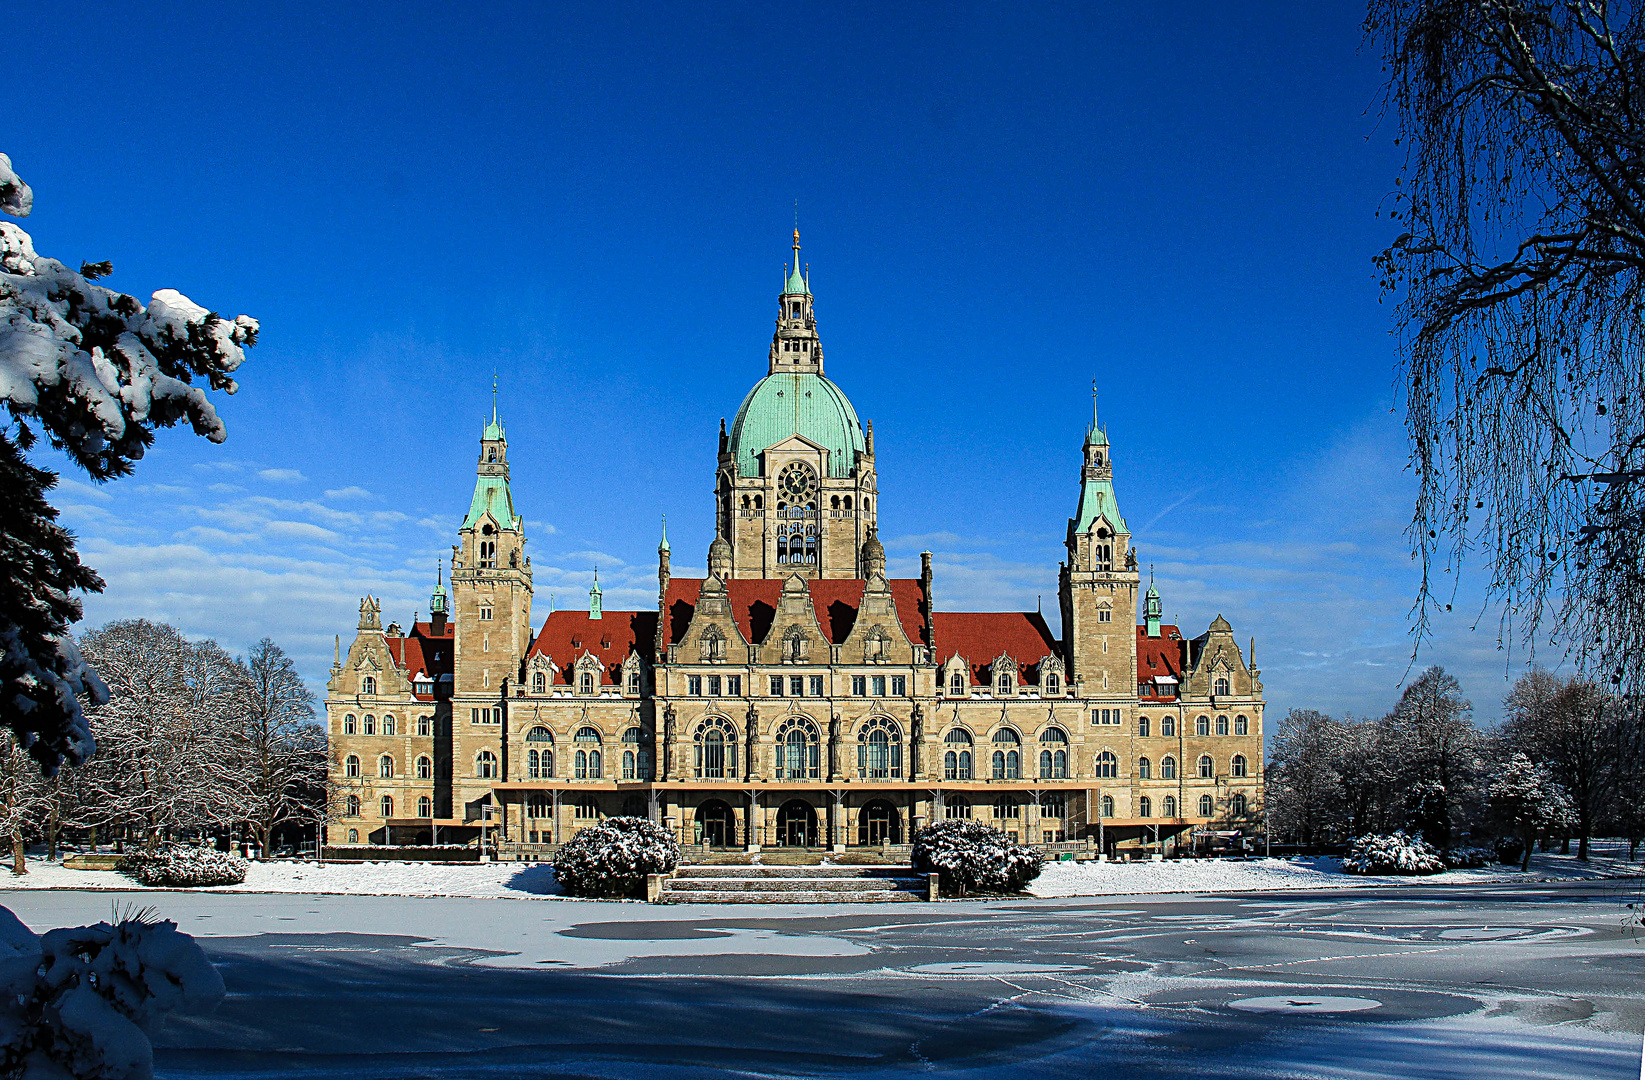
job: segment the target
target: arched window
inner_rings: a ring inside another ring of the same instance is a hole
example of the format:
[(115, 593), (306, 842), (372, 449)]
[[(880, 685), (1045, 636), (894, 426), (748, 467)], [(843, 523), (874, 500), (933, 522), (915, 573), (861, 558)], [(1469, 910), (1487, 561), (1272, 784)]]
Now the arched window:
[(997, 747), (992, 756), (992, 773), (994, 779), (1020, 779), (1021, 773), (1019, 745), (1020, 737), (1013, 729), (1001, 728), (992, 735), (992, 743)]
[(1101, 817), (1106, 818), (1112, 818), (1115, 814), (1115, 804), (1112, 796), (1108, 795), (1102, 795), (1100, 801), (1100, 809)]
[(393, 758), (388, 755), (382, 755), (379, 759), (379, 778), (393, 778), (394, 774), (394, 765)]
[(1053, 673), (1046, 676), (1045, 685), (1045, 693), (1049, 696), (1057, 696), (1061, 694), (1061, 683), (1060, 678), (1057, 674)]
[(1151, 779), (1151, 764), (1150, 759), (1145, 756), (1138, 759), (1137, 768), (1137, 774), (1140, 779)]
[(951, 696), (964, 696), (966, 692), (966, 688), (963, 674), (956, 670), (951, 673), (950, 680), (949, 691)]
[(841, 502), (840, 497), (836, 495), (831, 497), (830, 502), (830, 506), (831, 510), (839, 510), (841, 507)]
[(951, 795), (946, 797), (944, 806), (945, 818), (952, 819), (970, 819), (972, 815), (972, 805), (965, 797), (956, 795)]
[(394, 804), (392, 796), (384, 795), (380, 799), (380, 817), (385, 820), (393, 817)]
[(358, 795), (350, 795), (346, 797), (344, 810), (345, 816), (356, 817), (360, 815), (360, 801)]
[(547, 689), (547, 677), (544, 671), (539, 670), (533, 673), (532, 680), (533, 693), (540, 694), (546, 693)]
[(1235, 717), (1234, 726), (1234, 734), (1237, 736), (1243, 736), (1248, 734), (1249, 730), (1249, 725), (1247, 717), (1243, 715), (1239, 715)]
[(820, 731), (809, 718), (797, 716), (789, 718), (775, 735), (776, 779), (820, 779)]
[(1150, 733), (1150, 719), (1146, 716), (1139, 716), (1137, 719), (1137, 736), (1144, 738), (1149, 737)]
[(1048, 727), (1039, 734), (1039, 741), (1042, 745), (1040, 756), (1040, 778), (1045, 779), (1067, 779), (1068, 773), (1067, 734), (1062, 729), (1055, 727)]
[(1214, 762), (1210, 755), (1201, 755), (1198, 761), (1198, 776), (1201, 778), (1212, 778), (1214, 775)]
[(1013, 683), (1010, 674), (1002, 672), (997, 678), (996, 683), (996, 694), (999, 696), (1010, 696), (1013, 692)]
[(528, 779), (542, 779), (541, 769), (540, 752), (535, 749), (529, 749), (527, 752), (527, 773)]
[(483, 750), (476, 756), (476, 777), (482, 779), (497, 779), (497, 757), (491, 750)]
[(1236, 792), (1230, 798), (1230, 806), (1229, 804), (1230, 815), (1234, 817), (1244, 817), (1247, 812), (1247, 800), (1245, 794)]
[(350, 713), (343, 718), (343, 733), (346, 735), (355, 735), (357, 732), (357, 719), (354, 714)]
[(1161, 803), (1161, 812), (1163, 817), (1170, 818), (1175, 818), (1178, 816), (1176, 796), (1168, 795), (1162, 798)]
[(1142, 818), (1148, 818), (1152, 816), (1152, 800), (1147, 796), (1141, 796), (1138, 801), (1138, 816)]
[(369, 696), (377, 694), (377, 686), (375, 677), (370, 675), (362, 676), (361, 683), (361, 694)]
[(396, 724), (395, 717), (391, 714), (383, 715), (382, 722), (382, 734), (387, 735), (394, 735)]
[(900, 777), (902, 760), (900, 730), (890, 718), (882, 715), (869, 717), (859, 730), (859, 777), (869, 779), (887, 779)]
[(1225, 715), (1220, 715), (1216, 717), (1216, 734), (1219, 736), (1226, 736), (1229, 732), (1229, 718)]
[(1230, 776), (1242, 778), (1247, 775), (1247, 760), (1244, 755), (1234, 755), (1230, 764)]
[(417, 723), (417, 735), (425, 737), (431, 735), (432, 717), (427, 715), (418, 716)]
[(1116, 778), (1118, 774), (1118, 764), (1116, 755), (1110, 751), (1105, 750), (1097, 756), (1095, 766), (1096, 771), (1095, 775), (1100, 778)]
[(1228, 696), (1231, 692), (1229, 679), (1225, 676), (1220, 676), (1214, 680), (1213, 694), (1216, 696)]
[(1195, 730), (1196, 736), (1204, 737), (1210, 735), (1210, 721), (1208, 716), (1199, 716), (1195, 722)]
[(583, 726), (575, 733), (573, 741), (577, 748), (574, 760), (574, 774), (576, 779), (599, 779), (603, 774), (603, 768), (601, 748), (602, 742), (599, 731), (591, 726)]
[(1176, 736), (1176, 717), (1168, 715), (1162, 717), (1160, 722), (1161, 736), (1167, 738)]
[(1214, 801), (1212, 795), (1206, 794), (1199, 797), (1199, 816), (1208, 818), (1214, 816)]
[(427, 780), (432, 779), (433, 766), (431, 758), (426, 755), (422, 755), (417, 758), (416, 763), (416, 777), (420, 780)]
[(350, 778), (358, 778), (360, 774), (360, 761), (358, 757), (351, 754), (346, 757), (345, 762), (345, 777)]
[(1172, 780), (1177, 778), (1177, 765), (1174, 757), (1168, 755), (1161, 760), (1160, 767), (1160, 778), (1166, 780)]
[(427, 795), (418, 797), (417, 804), (417, 817), (426, 819), (432, 817), (432, 801)]
[(710, 716), (698, 727), (695, 738), (695, 768), (697, 778), (734, 778), (737, 771), (737, 734), (734, 725), (724, 717)]
[(546, 726), (538, 725), (530, 729), (525, 736), (525, 743), (553, 743), (553, 734)]
[(595, 684), (593, 671), (583, 670), (579, 675), (579, 692), (585, 695), (592, 695), (595, 691)]
[(1001, 795), (996, 798), (993, 809), (994, 817), (998, 820), (1019, 820), (1021, 815), (1021, 805), (1013, 795)]
[(363, 718), (363, 735), (372, 735), (376, 734), (376, 724), (375, 717), (371, 714), (365, 714)]
[(359, 833), (357, 829), (349, 829), (347, 842), (352, 845), (359, 843)]
[(944, 755), (944, 778), (951, 780), (972, 780), (973, 770), (973, 740), (968, 732), (958, 728), (948, 731), (944, 738), (944, 743), (947, 748)]
[(622, 757), (622, 779), (627, 780), (633, 780), (637, 778), (637, 765), (635, 753), (631, 750), (624, 750)]
[(630, 727), (623, 733), (622, 742), (628, 746), (632, 746), (635, 757), (635, 779), (646, 780), (651, 779), (651, 768), (650, 751), (647, 747), (648, 737), (640, 727)]

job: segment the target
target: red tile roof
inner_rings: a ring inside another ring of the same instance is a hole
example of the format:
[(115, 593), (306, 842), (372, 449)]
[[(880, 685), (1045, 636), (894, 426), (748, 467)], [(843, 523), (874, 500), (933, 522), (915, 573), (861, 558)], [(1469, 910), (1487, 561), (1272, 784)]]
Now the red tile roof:
[[(1162, 625), (1159, 638), (1149, 638), (1145, 626), (1137, 626), (1137, 679), (1139, 688), (1150, 684), (1155, 676), (1164, 675), (1181, 680), (1183, 667), (1183, 655), (1185, 643), (1180, 637), (1178, 627), (1174, 625)], [(1164, 695), (1142, 695), (1162, 700), (1168, 700)]]
[[(832, 644), (842, 644), (852, 630), (867, 582), (861, 579), (812, 579), (806, 582), (819, 625)], [(781, 579), (733, 579), (726, 583), (736, 623), (746, 640), (756, 643), (763, 641), (772, 623), (782, 591)], [(677, 644), (683, 639), (700, 593), (703, 579), (671, 578), (664, 605), (668, 614), (668, 643)], [(923, 643), (923, 595), (919, 579), (888, 579), (888, 584), (905, 634), (915, 643)]]
[[(435, 679), (442, 675), (450, 675), (454, 669), (454, 623), (447, 622), (444, 635), (437, 637), (433, 634), (431, 623), (418, 621), (407, 636), (384, 636), (393, 662), (404, 671), (408, 680), (422, 674)], [(419, 700), (433, 700), (433, 694), (413, 693)]]
[(605, 611), (599, 620), (591, 619), (585, 610), (561, 610), (550, 613), (527, 653), (527, 660), (538, 654), (547, 655), (559, 669), (554, 682), (563, 685), (570, 685), (572, 665), (587, 651), (602, 663), (602, 685), (620, 685), (621, 666), (631, 652), (637, 652), (645, 659), (651, 658), (658, 615), (653, 611), (630, 612)]
[(972, 685), (989, 684), (988, 666), (1001, 655), (1009, 655), (1017, 661), (1022, 682), (1029, 684), (1038, 683), (1038, 664), (1047, 655), (1060, 656), (1060, 647), (1040, 613), (1016, 612), (967, 613), (955, 612), (935, 612), (936, 660), (940, 664), (957, 655), (964, 657), (970, 665)]

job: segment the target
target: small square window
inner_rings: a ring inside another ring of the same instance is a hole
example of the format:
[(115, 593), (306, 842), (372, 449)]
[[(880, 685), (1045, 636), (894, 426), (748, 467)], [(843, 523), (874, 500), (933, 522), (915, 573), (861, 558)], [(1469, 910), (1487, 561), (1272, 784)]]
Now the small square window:
[(688, 676), (688, 693), (692, 696), (701, 696), (703, 688), (703, 681), (702, 676), (696, 675)]
[(855, 696), (866, 696), (866, 676), (855, 675), (851, 677), (852, 693)]
[(1107, 608), (1098, 609), (1097, 618), (1098, 623), (1110, 623), (1112, 619), (1112, 610)]

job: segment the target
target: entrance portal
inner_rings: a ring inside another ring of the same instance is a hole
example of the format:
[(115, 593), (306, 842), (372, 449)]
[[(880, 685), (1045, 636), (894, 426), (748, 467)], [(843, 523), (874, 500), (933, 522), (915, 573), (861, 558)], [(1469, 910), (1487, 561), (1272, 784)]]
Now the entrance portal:
[(698, 842), (705, 842), (714, 847), (728, 847), (735, 842), (735, 816), (732, 807), (722, 800), (711, 799), (698, 806), (695, 816)]
[(816, 812), (812, 806), (804, 800), (796, 799), (784, 803), (779, 809), (776, 818), (777, 845), (791, 847), (814, 847), (817, 843), (818, 825)]
[(901, 844), (901, 824), (899, 811), (889, 802), (883, 799), (876, 799), (865, 805), (859, 813), (859, 844), (866, 845), (885, 843)]

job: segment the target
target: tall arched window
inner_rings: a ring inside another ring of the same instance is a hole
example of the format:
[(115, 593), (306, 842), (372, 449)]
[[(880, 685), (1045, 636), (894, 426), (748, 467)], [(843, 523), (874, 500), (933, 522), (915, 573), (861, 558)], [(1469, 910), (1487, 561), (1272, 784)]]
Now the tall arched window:
[(859, 777), (869, 779), (887, 779), (900, 777), (902, 760), (900, 730), (890, 718), (882, 715), (874, 715), (859, 728)]
[(542, 779), (540, 754), (537, 749), (528, 749), (527, 756), (528, 779)]
[(1116, 755), (1110, 751), (1105, 750), (1097, 756), (1095, 766), (1096, 776), (1100, 778), (1116, 778), (1118, 774), (1118, 764)]
[(950, 684), (949, 691), (950, 695), (955, 697), (964, 696), (966, 692), (966, 688), (963, 674), (958, 671), (953, 671), (950, 676)]
[(1199, 716), (1195, 722), (1195, 730), (1196, 736), (1204, 737), (1210, 735), (1210, 721), (1208, 716)]
[(1242, 778), (1247, 775), (1247, 760), (1244, 755), (1234, 755), (1230, 764), (1230, 776)]
[(356, 756), (351, 754), (346, 757), (345, 762), (345, 777), (350, 778), (358, 778), (360, 774), (360, 759)]
[(820, 779), (820, 731), (809, 718), (795, 716), (786, 721), (776, 734), (775, 743), (777, 751), (776, 779)]
[(1245, 794), (1236, 792), (1230, 798), (1229, 808), (1231, 816), (1238, 817), (1244, 817), (1247, 812), (1247, 800)]
[(376, 722), (375, 717), (371, 714), (365, 714), (363, 718), (363, 735), (376, 735)]
[(482, 779), (497, 779), (497, 757), (491, 750), (483, 750), (476, 756), (476, 777)]
[(1176, 717), (1169, 715), (1162, 717), (1160, 721), (1160, 732), (1162, 737), (1176, 737)]
[(343, 733), (346, 735), (355, 735), (357, 732), (357, 719), (354, 714), (350, 713), (343, 718)]
[(1146, 738), (1150, 736), (1150, 718), (1146, 716), (1139, 716), (1137, 719), (1137, 725), (1136, 732), (1138, 737)]
[(944, 738), (944, 743), (947, 748), (944, 755), (944, 778), (951, 780), (972, 780), (973, 741), (969, 733), (960, 728), (948, 731)]
[(1216, 734), (1219, 736), (1226, 736), (1229, 732), (1229, 718), (1225, 715), (1220, 715), (1216, 717)]
[(426, 819), (432, 817), (432, 801), (427, 795), (418, 797), (417, 804), (417, 817)]
[(591, 726), (585, 726), (578, 729), (573, 740), (576, 750), (574, 761), (574, 774), (576, 779), (599, 779), (603, 774), (603, 768), (601, 748), (602, 742), (599, 731)]
[(426, 755), (418, 757), (416, 763), (416, 775), (418, 780), (427, 780), (432, 779), (432, 759)]
[(1161, 760), (1160, 767), (1160, 771), (1161, 779), (1172, 780), (1177, 778), (1177, 765), (1174, 757), (1168, 755)]
[(1198, 761), (1198, 776), (1201, 778), (1210, 778), (1214, 777), (1214, 762), (1210, 755), (1201, 755)]
[(1045, 686), (1045, 692), (1047, 696), (1059, 696), (1061, 693), (1061, 681), (1059, 676), (1054, 673), (1046, 675)]
[(991, 740), (996, 748), (992, 756), (992, 773), (994, 779), (1021, 779), (1020, 752), (1020, 737), (1013, 729), (1001, 728), (994, 733)]
[(1149, 758), (1143, 756), (1138, 759), (1137, 768), (1137, 774), (1140, 779), (1151, 779), (1151, 763)]
[(1247, 717), (1243, 715), (1236, 715), (1234, 723), (1234, 734), (1237, 736), (1243, 736), (1248, 734), (1249, 730), (1249, 725)]
[(646, 780), (651, 779), (651, 758), (648, 742), (649, 738), (640, 727), (631, 727), (623, 732), (622, 741), (626, 746), (632, 747), (635, 758), (635, 779)]
[(391, 714), (385, 714), (382, 719), (382, 734), (387, 735), (394, 735), (396, 726), (395, 717)]
[(737, 770), (737, 734), (734, 725), (724, 717), (710, 716), (698, 727), (695, 738), (695, 765), (697, 778), (720, 778), (735, 777)]
[(1178, 817), (1177, 802), (1175, 796), (1167, 795), (1161, 799), (1161, 808), (1162, 816), (1168, 818), (1174, 818)]
[(622, 779), (627, 780), (633, 780), (637, 778), (637, 765), (635, 753), (631, 750), (624, 749), (622, 756)]
[(361, 694), (369, 696), (377, 694), (377, 685), (375, 677), (370, 675), (362, 676), (361, 683)]
[(1013, 695), (1013, 683), (1011, 675), (1005, 672), (1001, 672), (996, 680), (996, 695), (1004, 697)]
[(356, 817), (360, 815), (360, 801), (358, 795), (348, 795), (345, 800), (345, 816)]
[(539, 694), (547, 693), (547, 677), (544, 671), (539, 670), (533, 673), (533, 681), (532, 685), (534, 693)]
[(1048, 727), (1039, 734), (1039, 741), (1042, 745), (1039, 774), (1042, 779), (1067, 779), (1068, 773), (1067, 734), (1061, 728)]
[(393, 817), (394, 804), (392, 796), (384, 795), (380, 799), (380, 817), (385, 820)]
[(1222, 676), (1215, 679), (1214, 683), (1213, 692), (1214, 696), (1228, 696), (1231, 692), (1229, 678)]
[(1212, 795), (1206, 794), (1199, 797), (1199, 816), (1208, 818), (1214, 816), (1214, 801)]
[(1115, 804), (1112, 796), (1108, 795), (1102, 795), (1100, 802), (1100, 810), (1102, 818), (1112, 818), (1115, 814)]
[(1142, 818), (1148, 818), (1152, 816), (1152, 800), (1147, 796), (1141, 796), (1138, 801), (1138, 816)]
[(418, 716), (417, 723), (417, 735), (425, 737), (431, 735), (432, 717), (427, 715)]
[(595, 693), (595, 683), (593, 671), (584, 670), (579, 675), (579, 687), (580, 693), (587, 695), (591, 695)]
[(393, 758), (388, 755), (382, 755), (379, 759), (379, 778), (393, 778), (394, 774), (394, 767)]

